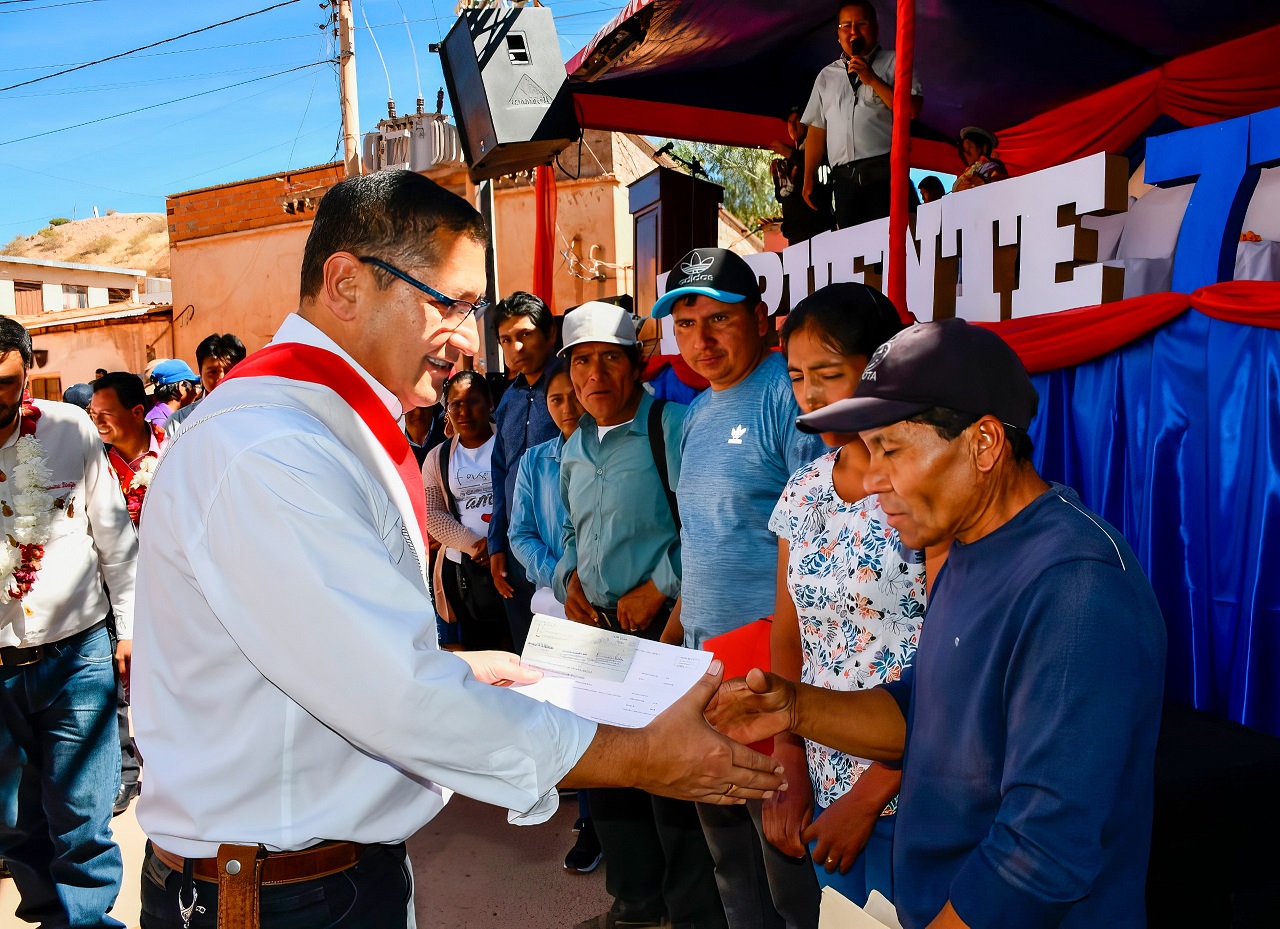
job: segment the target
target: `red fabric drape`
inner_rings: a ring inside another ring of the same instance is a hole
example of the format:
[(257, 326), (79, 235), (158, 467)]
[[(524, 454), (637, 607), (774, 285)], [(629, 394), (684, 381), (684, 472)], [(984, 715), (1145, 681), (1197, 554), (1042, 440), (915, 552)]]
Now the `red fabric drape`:
[(557, 192), (554, 170), (551, 166), (538, 166), (535, 172), (535, 224), (533, 293), (554, 309), (554, 276), (556, 252), (555, 243), (556, 230)]
[(908, 221), (911, 147), (910, 128), (911, 95), (915, 48), (915, 0), (897, 0), (897, 30), (895, 48), (894, 120), (891, 147), (891, 197), (889, 240), (895, 258), (889, 263), (886, 295), (897, 309), (904, 322), (910, 321), (906, 297), (906, 234)]
[(1102, 151), (1121, 152), (1130, 146), (1161, 115), (1167, 115), (1186, 125), (1196, 126), (1280, 106), (1280, 25), (1195, 53), (1177, 58), (1160, 67), (999, 132), (999, 155), (1014, 175), (1030, 172)]
[(1225, 282), (1202, 288), (1191, 295), (1171, 293), (1152, 294), (1112, 303), (993, 323), (978, 324), (997, 332), (1015, 350), (1029, 371), (1035, 373), (1077, 365), (1115, 350), (1155, 329), (1191, 309), (1228, 322), (1280, 330), (1280, 282)]

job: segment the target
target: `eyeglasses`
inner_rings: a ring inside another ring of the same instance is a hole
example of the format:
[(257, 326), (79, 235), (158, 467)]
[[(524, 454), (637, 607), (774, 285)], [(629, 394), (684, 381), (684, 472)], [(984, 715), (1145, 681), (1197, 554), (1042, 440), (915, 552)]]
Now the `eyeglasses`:
[(376, 266), (426, 294), (444, 307), (443, 320), (447, 323), (454, 323), (456, 329), (473, 313), (480, 314), (490, 307), (487, 299), (482, 298), (474, 303), (456, 298), (449, 297), (432, 287), (420, 281), (396, 267), (378, 258), (364, 256), (359, 258), (360, 262)]

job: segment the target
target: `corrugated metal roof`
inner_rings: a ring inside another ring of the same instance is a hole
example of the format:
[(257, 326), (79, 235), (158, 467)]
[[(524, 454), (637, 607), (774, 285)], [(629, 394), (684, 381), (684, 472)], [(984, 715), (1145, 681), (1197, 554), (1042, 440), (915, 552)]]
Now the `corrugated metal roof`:
[(36, 259), (4, 255), (0, 254), (0, 263), (13, 263), (31, 266), (98, 272), (114, 273), (136, 277), (146, 277), (148, 273), (144, 270), (115, 267)]
[(63, 312), (46, 314), (40, 317), (20, 319), (25, 328), (32, 332), (55, 327), (111, 320), (120, 320), (149, 315), (158, 315), (172, 311), (172, 305), (141, 305), (127, 304), (115, 309), (103, 310), (85, 315), (73, 315)]

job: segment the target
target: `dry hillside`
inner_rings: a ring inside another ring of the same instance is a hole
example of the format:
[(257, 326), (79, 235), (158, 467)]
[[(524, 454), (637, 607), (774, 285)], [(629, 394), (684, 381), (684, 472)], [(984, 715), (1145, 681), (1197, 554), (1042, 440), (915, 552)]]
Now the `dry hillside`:
[(169, 277), (169, 248), (165, 218), (162, 214), (144, 213), (107, 215), (97, 218), (89, 218), (46, 227), (31, 236), (19, 235), (7, 243), (0, 253), (20, 257), (142, 269), (150, 276)]

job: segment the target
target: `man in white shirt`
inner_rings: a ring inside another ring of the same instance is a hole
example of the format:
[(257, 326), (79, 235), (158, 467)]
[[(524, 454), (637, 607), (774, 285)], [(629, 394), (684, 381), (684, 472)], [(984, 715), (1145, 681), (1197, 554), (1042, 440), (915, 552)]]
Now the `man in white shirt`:
[(773, 761), (715, 735), (701, 715), (718, 682), (719, 667), (645, 730), (616, 730), (488, 684), (534, 677), (506, 653), (439, 651), (426, 581), (425, 492), (398, 420), (406, 407), (430, 405), (454, 363), (477, 346), (473, 312), (483, 306), (485, 229), (478, 213), (461, 199), (411, 171), (384, 171), (340, 181), (322, 199), (303, 254), (299, 313), (287, 318), (271, 346), (240, 363), (166, 451), (148, 494), (139, 601), (140, 626), (134, 699), (137, 737), (149, 770), (138, 819), (152, 841), (142, 877), (143, 927), (235, 925), (290, 926), (405, 927), (412, 896), (402, 842), (438, 813), (451, 790), (510, 808), (513, 822), (543, 822), (555, 809), (558, 786), (631, 786), (678, 797), (731, 804), (771, 793), (779, 784)]
[(20, 894), (18, 917), (45, 926), (120, 927), (108, 914), (118, 894), (122, 877), (122, 857), (111, 836), (110, 822), (120, 777), (121, 754), (116, 723), (116, 677), (106, 620), (113, 609), (119, 641), (114, 655), (124, 680), (128, 678), (137, 537), (90, 419), (73, 405), (29, 399), (25, 393), (33, 355), (29, 333), (11, 317), (0, 317), (0, 684), (0, 858), (6, 862)]
[[(165, 434), (158, 426), (145, 420), (147, 400), (141, 378), (131, 372), (112, 372), (94, 380), (88, 412), (107, 451), (108, 461), (124, 495), (130, 518), (136, 527), (139, 522), (143, 501)], [(121, 678), (117, 687), (117, 719), (120, 736), (122, 760), (121, 781), (113, 806), (114, 815), (122, 814), (140, 790), (141, 761), (132, 738), (124, 682)]]
[[(800, 122), (809, 127), (806, 140), (803, 197), (810, 206), (821, 209), (814, 201), (818, 170), (824, 158), (830, 166), (837, 227), (844, 228), (887, 216), (891, 191), (889, 157), (894, 116), (893, 87), (896, 63), (896, 52), (880, 47), (877, 14), (871, 0), (856, 0), (841, 7), (836, 33), (843, 55), (819, 73)], [(913, 79), (910, 119), (918, 113), (923, 100), (919, 82)]]

